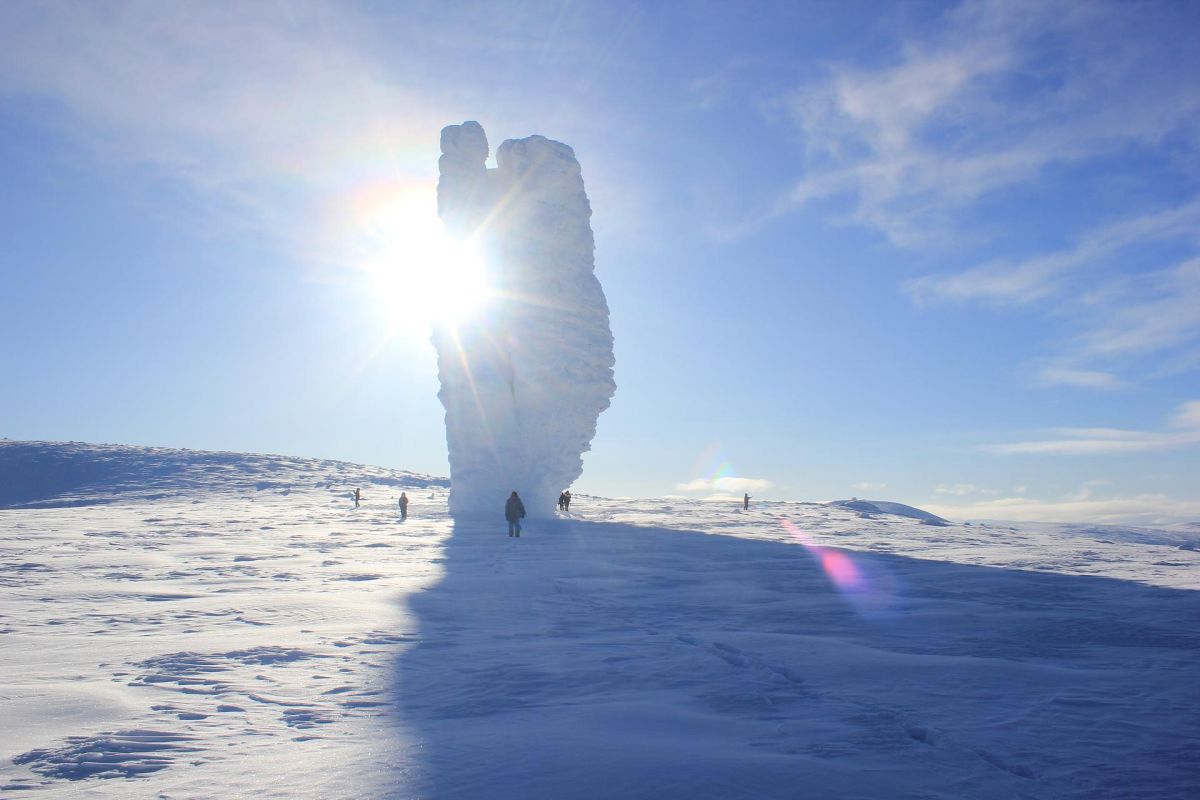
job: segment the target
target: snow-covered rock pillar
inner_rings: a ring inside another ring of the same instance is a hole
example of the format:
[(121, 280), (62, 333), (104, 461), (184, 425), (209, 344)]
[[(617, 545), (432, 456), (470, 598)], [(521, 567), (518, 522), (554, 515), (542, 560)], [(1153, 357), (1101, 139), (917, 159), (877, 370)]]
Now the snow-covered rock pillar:
[(482, 127), (474, 121), (442, 129), (438, 207), (443, 223), (453, 236), (474, 237), (489, 262), (494, 298), (468, 323), (435, 329), (433, 340), (438, 353), (440, 398), (446, 410), (447, 443), (451, 473), (450, 512), (457, 517), (485, 515), (501, 519), (505, 500), (513, 490), (519, 491), (530, 517), (552, 517), (558, 495), (582, 474), (582, 454), (589, 450), (599, 416), (615, 393), (613, 344), (606, 298), (594, 271), (594, 244), (590, 221), (591, 211), (577, 160), (569, 146), (538, 136), (503, 142), (496, 153), (497, 168), (487, 169), (488, 144)]

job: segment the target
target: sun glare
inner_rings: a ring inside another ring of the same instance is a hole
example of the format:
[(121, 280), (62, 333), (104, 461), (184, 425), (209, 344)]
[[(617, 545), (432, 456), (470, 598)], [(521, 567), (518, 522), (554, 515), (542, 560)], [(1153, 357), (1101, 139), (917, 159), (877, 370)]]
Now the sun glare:
[(380, 246), (379, 251), (366, 266), (376, 304), (393, 331), (418, 328), (425, 330), (431, 325), (453, 326), (467, 320), (487, 302), (491, 295), (485, 257), (474, 241), (455, 239), (446, 233), (440, 220), (432, 213), (409, 206), (395, 208), (377, 218), (372, 226)]

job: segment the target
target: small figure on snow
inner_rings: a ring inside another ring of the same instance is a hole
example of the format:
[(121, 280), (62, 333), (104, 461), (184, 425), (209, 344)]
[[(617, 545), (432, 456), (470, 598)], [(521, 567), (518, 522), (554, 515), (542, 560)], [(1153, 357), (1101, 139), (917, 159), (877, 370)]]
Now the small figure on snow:
[(505, 516), (508, 523), (508, 536), (511, 537), (519, 538), (521, 530), (520, 519), (526, 516), (526, 512), (523, 503), (514, 489), (505, 505)]
[(749, 504), (751, 497), (748, 493), (745, 493), (743, 499), (743, 510), (748, 510)]
[(566, 490), (563, 494), (564, 500), (563, 511), (569, 513), (569, 508), (572, 497), (570, 491)]
[(360, 489), (356, 487), (354, 491), (354, 502), (355, 508), (359, 508), (361, 496)]
[(558, 499), (558, 507), (559, 511), (565, 511), (566, 506), (566, 502), (565, 497), (566, 497), (565, 492), (560, 492), (560, 495)]
[(409, 501), (405, 492), (402, 492), (398, 502), (401, 514), (401, 521), (405, 521), (407, 518), (407, 512)]

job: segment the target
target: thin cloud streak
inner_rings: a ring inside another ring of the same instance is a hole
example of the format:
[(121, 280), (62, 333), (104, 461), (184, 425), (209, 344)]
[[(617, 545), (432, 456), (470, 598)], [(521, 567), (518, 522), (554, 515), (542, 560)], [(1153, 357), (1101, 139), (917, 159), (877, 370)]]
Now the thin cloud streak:
[(1050, 438), (1032, 441), (988, 445), (981, 448), (984, 452), (1000, 455), (1032, 454), (1041, 455), (1090, 455), (1132, 453), (1175, 449), (1189, 447), (1200, 444), (1200, 401), (1189, 401), (1180, 406), (1169, 422), (1176, 430), (1159, 432), (1104, 428), (1060, 428), (1049, 430)]

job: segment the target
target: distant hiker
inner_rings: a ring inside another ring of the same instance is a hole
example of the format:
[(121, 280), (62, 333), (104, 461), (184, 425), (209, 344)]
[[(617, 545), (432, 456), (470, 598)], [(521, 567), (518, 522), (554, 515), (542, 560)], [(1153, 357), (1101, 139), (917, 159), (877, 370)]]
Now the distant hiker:
[(566, 496), (565, 492), (560, 492), (560, 495), (558, 499), (558, 509), (561, 511), (565, 511), (566, 507)]
[(519, 538), (521, 530), (520, 519), (526, 516), (526, 512), (524, 506), (515, 489), (506, 502), (505, 509), (505, 516), (508, 523), (508, 536)]
[(401, 514), (401, 520), (404, 521), (407, 519), (407, 512), (409, 501), (406, 494), (403, 491), (399, 499), (399, 506)]
[(743, 510), (748, 510), (749, 504), (749, 500), (752, 498), (745, 492), (743, 499)]
[(568, 490), (563, 493), (564, 499), (564, 507), (563, 505), (564, 512), (569, 512), (569, 506), (572, 498), (571, 494), (572, 493)]
[(356, 508), (358, 508), (360, 504), (361, 495), (359, 487), (354, 490), (354, 503)]

